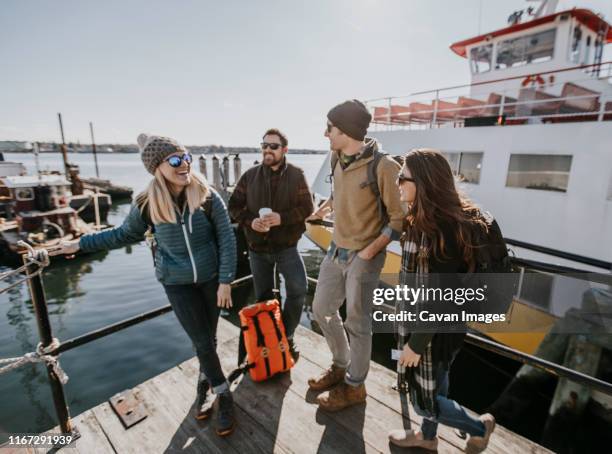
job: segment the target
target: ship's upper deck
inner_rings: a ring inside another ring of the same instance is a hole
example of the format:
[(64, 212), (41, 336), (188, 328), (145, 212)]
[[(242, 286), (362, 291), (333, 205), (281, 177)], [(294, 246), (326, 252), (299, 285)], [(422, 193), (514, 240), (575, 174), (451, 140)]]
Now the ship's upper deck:
[(544, 2), (536, 13), (529, 10), (532, 20), (521, 21), (524, 11), (513, 13), (509, 19), (509, 26), (452, 44), (450, 49), (468, 60), (471, 76), (471, 84), (416, 93), (406, 96), (381, 98), (368, 101), (375, 127), (382, 125), (386, 128), (426, 128), (431, 127), (539, 123), (577, 121), (600, 121), (612, 119), (612, 61), (602, 62), (604, 46), (612, 42), (612, 28), (608, 22), (590, 10), (575, 9), (554, 13), (554, 3)]

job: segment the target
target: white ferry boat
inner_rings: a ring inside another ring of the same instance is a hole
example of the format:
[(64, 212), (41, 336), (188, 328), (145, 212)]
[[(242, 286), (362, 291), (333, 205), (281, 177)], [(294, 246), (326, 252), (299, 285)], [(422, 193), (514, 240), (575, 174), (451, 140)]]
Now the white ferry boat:
[[(612, 27), (603, 17), (587, 9), (574, 9), (556, 12), (557, 1), (544, 0), (536, 10), (532, 8), (512, 14), (506, 27), (454, 43), (449, 48), (461, 58), (465, 58), (471, 73), (471, 84), (400, 96), (393, 96), (366, 101), (374, 119), (369, 135), (378, 139), (388, 153), (401, 156), (411, 149), (427, 147), (440, 149), (447, 157), (465, 193), (496, 217), (508, 242), (518, 257), (574, 267), (579, 263), (581, 269), (609, 273), (612, 266), (612, 123), (612, 62), (603, 60), (604, 46), (612, 42)], [(572, 307), (578, 306), (590, 284), (568, 286), (554, 275), (543, 273), (539, 283), (531, 288), (524, 281), (512, 307), (512, 329), (505, 332), (490, 332), (485, 325), (475, 327), (498, 341), (527, 353), (534, 353), (548, 331)], [(312, 188), (319, 200), (328, 198), (329, 155), (321, 168)], [(307, 234), (319, 246), (326, 249), (332, 236), (330, 227), (310, 225)], [(391, 243), (383, 273), (398, 273), (400, 259), (399, 245)]]

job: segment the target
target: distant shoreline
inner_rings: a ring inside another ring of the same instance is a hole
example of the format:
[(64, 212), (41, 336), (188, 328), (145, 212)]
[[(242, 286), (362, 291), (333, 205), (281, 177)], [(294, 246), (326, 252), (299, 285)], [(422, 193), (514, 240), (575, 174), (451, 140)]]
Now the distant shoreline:
[[(195, 154), (200, 154), (211, 155), (218, 154), (222, 155), (231, 154), (246, 154), (261, 153), (261, 149), (257, 147), (227, 147), (220, 145), (186, 145), (187, 149)], [(139, 153), (138, 146), (131, 144), (124, 145), (120, 144), (101, 144), (96, 146), (96, 153), (102, 154)], [(11, 141), (0, 141), (0, 152), (7, 153), (32, 153), (31, 142)], [(93, 153), (90, 145), (71, 144), (66, 145), (68, 153), (89, 154)], [(40, 153), (60, 153), (59, 144), (47, 142), (39, 142), (40, 149)], [(293, 149), (289, 148), (289, 154), (327, 154), (328, 150)]]

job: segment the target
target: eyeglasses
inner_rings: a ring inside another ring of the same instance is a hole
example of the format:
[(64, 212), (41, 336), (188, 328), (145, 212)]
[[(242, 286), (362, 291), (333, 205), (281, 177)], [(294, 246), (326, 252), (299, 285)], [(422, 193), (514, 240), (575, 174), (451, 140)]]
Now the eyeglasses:
[(328, 134), (331, 133), (332, 129), (333, 129), (334, 125), (329, 122), (328, 122), (326, 126), (326, 131)]
[(171, 167), (176, 168), (180, 167), (181, 165), (184, 160), (187, 164), (191, 164), (193, 159), (191, 154), (189, 153), (185, 153), (182, 155), (173, 155), (167, 158), (166, 161)]
[(264, 150), (267, 148), (269, 148), (274, 151), (278, 150), (282, 145), (278, 143), (272, 143), (262, 142), (261, 145), (262, 150)]
[(415, 180), (411, 177), (409, 177), (402, 173), (399, 173), (396, 180), (397, 184), (401, 184), (405, 182), (413, 182), (414, 184)]

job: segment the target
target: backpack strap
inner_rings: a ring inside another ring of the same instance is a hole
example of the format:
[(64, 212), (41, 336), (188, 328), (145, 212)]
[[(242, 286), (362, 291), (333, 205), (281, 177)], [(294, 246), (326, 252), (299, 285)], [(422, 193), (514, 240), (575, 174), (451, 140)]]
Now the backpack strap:
[(367, 165), (367, 180), (360, 185), (363, 188), (368, 186), (376, 198), (379, 216), (383, 221), (384, 224), (388, 223), (389, 219), (387, 211), (381, 196), (378, 180), (377, 169), (380, 162), (387, 154), (374, 149), (373, 158)]
[[(271, 311), (267, 311), (268, 314), (274, 327), (277, 338), (279, 345), (283, 345), (282, 342), (282, 334), (278, 325), (277, 321), (273, 312)], [(287, 360), (286, 356), (288, 352), (287, 351), (283, 346), (281, 351), (283, 366), (283, 370), (287, 368)]]
[[(155, 224), (152, 222), (148, 208), (142, 209), (146, 201), (137, 202), (141, 211), (143, 220), (149, 228), (145, 234), (146, 241), (150, 248), (152, 253), (154, 265), (155, 267), (155, 257), (157, 246), (154, 236), (155, 230)], [(215, 225), (213, 221), (213, 199), (210, 190), (207, 196), (201, 207), (213, 228), (213, 234), (216, 242)]]
[(213, 221), (213, 200), (212, 195), (209, 190), (209, 192), (203, 204), (202, 203), (202, 208), (210, 223), (214, 226)]
[(263, 352), (267, 352), (267, 347), (265, 343), (265, 338), (263, 332), (259, 323), (259, 315), (263, 312), (256, 313), (252, 318), (257, 338), (257, 346), (262, 348), (262, 355), (264, 359), (264, 362), (266, 370), (266, 374), (268, 378), (271, 376), (271, 371), (269, 359), (268, 354)]
[(332, 193), (333, 191), (333, 180), (335, 169), (338, 163), (339, 159), (337, 152), (333, 152), (331, 153), (330, 162), (330, 173), (327, 178), (325, 182), (332, 184)]

